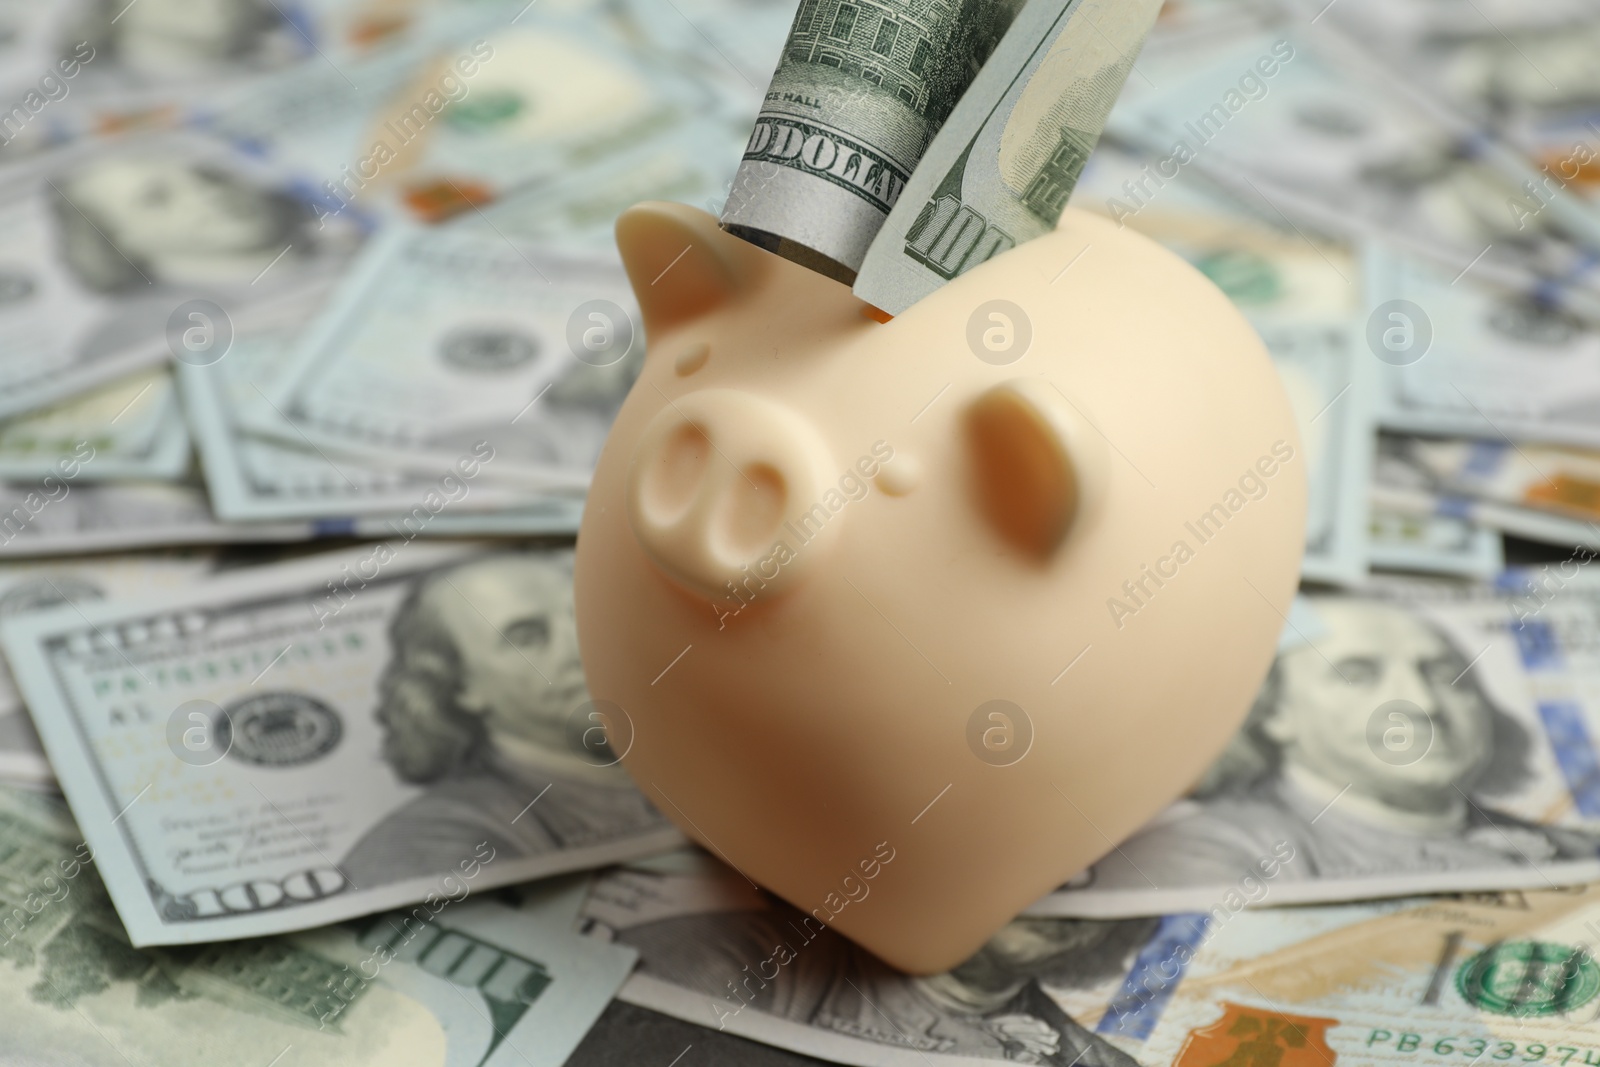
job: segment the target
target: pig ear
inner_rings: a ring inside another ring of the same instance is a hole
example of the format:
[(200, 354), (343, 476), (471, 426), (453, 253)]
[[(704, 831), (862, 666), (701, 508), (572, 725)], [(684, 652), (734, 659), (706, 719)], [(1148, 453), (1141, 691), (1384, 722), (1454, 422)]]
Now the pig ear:
[(737, 279), (745, 273), (739, 262), (744, 243), (722, 231), (713, 216), (686, 205), (666, 202), (646, 202), (631, 207), (617, 219), (616, 236), (619, 250), (644, 318), (647, 332), (656, 333), (702, 315), (729, 299), (739, 287)]
[(1048, 559), (1061, 546), (1074, 522), (1098, 494), (1104, 464), (1102, 439), (1072, 403), (1052, 385), (1036, 379), (1018, 379), (993, 387), (971, 402), (965, 414), (965, 427), (979, 507), (995, 531), (1010, 544), (1038, 560)]

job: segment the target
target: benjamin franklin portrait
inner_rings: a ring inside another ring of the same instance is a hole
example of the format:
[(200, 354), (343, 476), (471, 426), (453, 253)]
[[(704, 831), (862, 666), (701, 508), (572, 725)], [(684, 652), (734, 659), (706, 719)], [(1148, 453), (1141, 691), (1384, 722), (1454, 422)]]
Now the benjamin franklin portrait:
[(488, 842), (498, 858), (524, 858), (545, 852), (597, 845), (669, 826), (610, 758), (598, 758), (583, 730), (572, 728), (572, 713), (586, 702), (572, 599), (570, 553), (528, 553), (484, 557), (418, 577), (389, 628), (392, 656), (379, 683), (377, 717), (385, 732), (383, 756), (399, 779), (427, 788), (425, 793), (389, 814), (352, 847), (341, 867), (362, 888), (453, 867), (480, 842)]
[(204, 162), (168, 154), (119, 154), (91, 161), (54, 180), (50, 193), (62, 260), (84, 288), (104, 294), (142, 293), (154, 286), (201, 287), (250, 283), (289, 249), (285, 259), (298, 261), (313, 251), (316, 220), (305, 205), (282, 192), (252, 184), (240, 176)]
[(1496, 807), (1497, 800), (1515, 792), (1531, 775), (1534, 738), (1527, 725), (1495, 705), (1478, 681), (1471, 659), (1428, 621), (1400, 606), (1354, 598), (1323, 598), (1312, 602), (1326, 632), (1279, 654), (1241, 732), (1188, 798), (1093, 867), (1088, 882), (1096, 888), (1165, 889), (1189, 886), (1231, 886), (1285, 841), (1296, 851), (1275, 877), (1287, 881), (1523, 867), (1560, 860), (1596, 858), (1600, 840), (1576, 829), (1538, 825)]
[(235, 74), (248, 69), (278, 66), (301, 56), (305, 41), (271, 0), (137, 0), (87, 0), (67, 25), (62, 47), (65, 54), (78, 42), (87, 42), (96, 50), (91, 70), (109, 63), (147, 79), (164, 81), (200, 75)]

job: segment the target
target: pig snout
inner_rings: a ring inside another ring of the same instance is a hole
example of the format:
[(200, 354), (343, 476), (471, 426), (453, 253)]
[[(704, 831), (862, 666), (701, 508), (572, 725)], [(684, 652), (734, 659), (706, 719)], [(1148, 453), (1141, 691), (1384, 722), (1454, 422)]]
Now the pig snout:
[(716, 600), (735, 592), (741, 597), (776, 595), (799, 580), (823, 559), (845, 516), (830, 514), (819, 502), (837, 473), (829, 448), (809, 421), (782, 403), (735, 389), (718, 388), (698, 391), (668, 403), (645, 428), (632, 457), (626, 495), (629, 522), (642, 549), (660, 570), (690, 591)]

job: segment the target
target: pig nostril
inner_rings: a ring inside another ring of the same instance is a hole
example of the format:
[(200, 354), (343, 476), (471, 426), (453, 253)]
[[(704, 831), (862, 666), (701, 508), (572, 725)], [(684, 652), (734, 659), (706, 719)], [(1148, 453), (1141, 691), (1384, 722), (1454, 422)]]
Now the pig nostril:
[(757, 463), (746, 467), (740, 472), (742, 476), (731, 481), (717, 508), (711, 527), (714, 549), (730, 565), (737, 566), (764, 554), (771, 546), (785, 511), (788, 495), (787, 483), (781, 474), (769, 464)]
[[(660, 573), (692, 594), (718, 599), (728, 595), (731, 581), (774, 597), (800, 582), (825, 559), (842, 521), (828, 521), (831, 509), (821, 501), (844, 492), (827, 486), (837, 466), (815, 426), (785, 405), (741, 390), (711, 388), (691, 392), (656, 412), (635, 445), (629, 467), (626, 494), (628, 521), (642, 551)], [(812, 508), (804, 517), (795, 513), (802, 502)], [(791, 532), (787, 519), (799, 523), (804, 532)]]
[(658, 460), (645, 475), (642, 487), (641, 500), (645, 517), (651, 522), (664, 527), (674, 524), (690, 507), (703, 476), (712, 450), (710, 440), (700, 426), (687, 421), (672, 430), (661, 449)]

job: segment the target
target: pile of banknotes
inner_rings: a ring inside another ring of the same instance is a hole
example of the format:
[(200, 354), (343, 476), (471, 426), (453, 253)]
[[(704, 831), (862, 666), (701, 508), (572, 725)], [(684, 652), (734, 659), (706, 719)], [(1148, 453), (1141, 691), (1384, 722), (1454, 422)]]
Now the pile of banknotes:
[[(1600, 160), (1600, 8), (1591, 0), (1167, 0), (1026, 0), (478, 0), (0, 0), (0, 1062), (24, 1064), (848, 1064), (876, 1067), (1012, 1062), (1070, 1067), (1303, 1067), (1510, 1062), (1600, 1067), (1600, 567)], [(1312, 472), (1303, 587), (1247, 723), (1190, 793), (942, 976), (901, 975), (694, 847), (638, 791), (594, 727), (572, 621), (572, 537), (598, 450), (647, 342), (610, 236), (618, 212), (643, 198), (685, 200), (755, 232), (833, 222), (827, 191), (772, 178), (756, 118), (849, 89), (872, 82), (838, 109), (860, 151), (904, 168), (866, 238), (839, 228), (813, 246), (879, 308), (897, 313), (942, 280), (939, 198), (1029, 234), (1064, 199), (1156, 240), (1208, 275), (1259, 329), (1295, 407)], [(913, 138), (885, 133), (881, 89), (925, 74), (922, 41), (957, 41), (978, 57)], [(827, 62), (835, 54), (883, 56), (883, 69)]]

